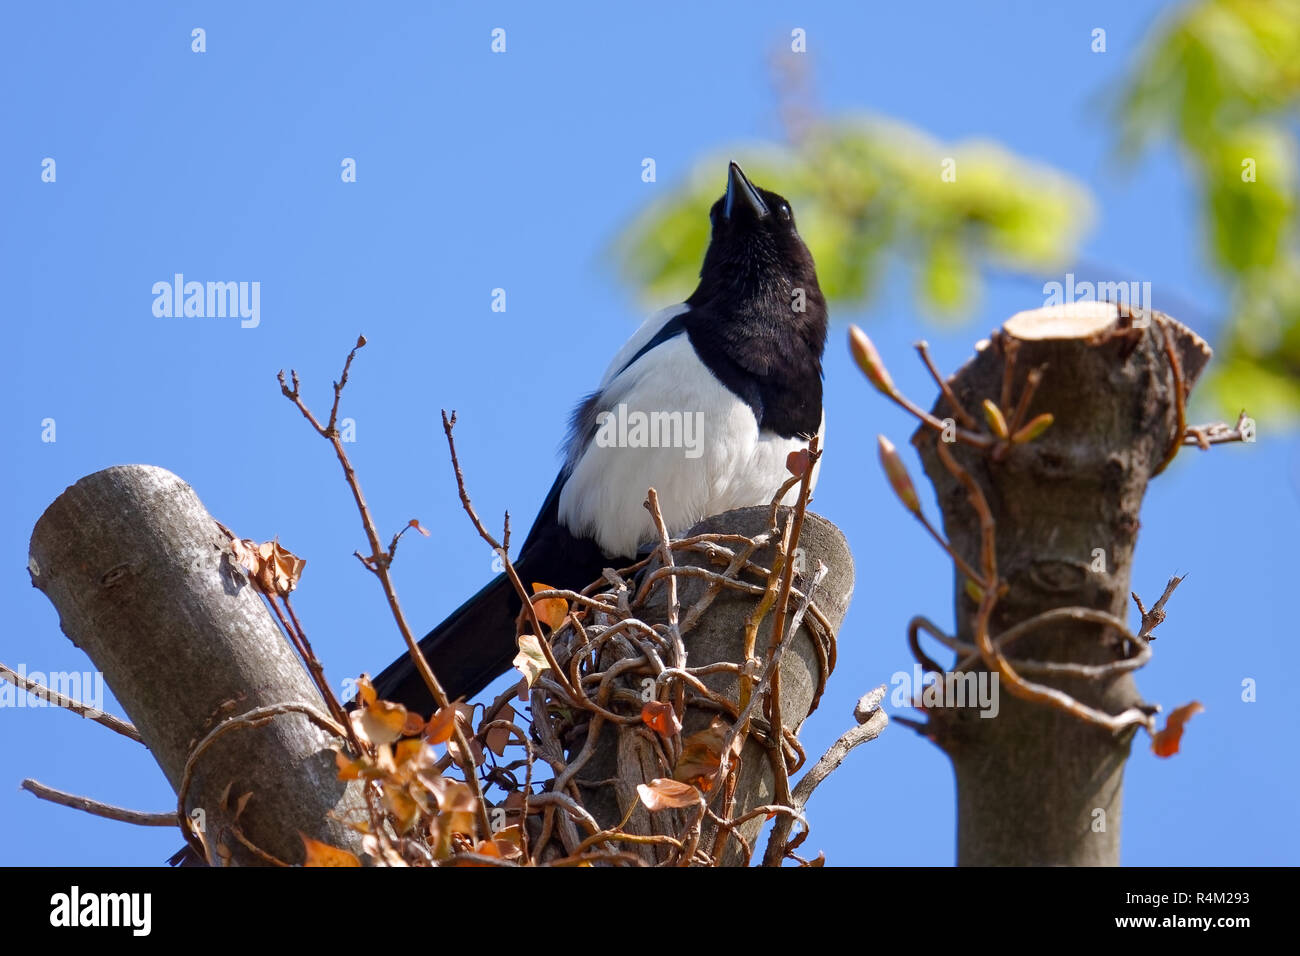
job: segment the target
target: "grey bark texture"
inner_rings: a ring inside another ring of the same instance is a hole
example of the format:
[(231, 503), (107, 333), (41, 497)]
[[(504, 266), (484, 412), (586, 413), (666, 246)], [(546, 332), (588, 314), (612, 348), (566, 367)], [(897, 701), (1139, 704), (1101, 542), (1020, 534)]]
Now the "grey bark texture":
[[(305, 707), (328, 718), (324, 702), (256, 591), (237, 571), (228, 553), (227, 539), (189, 485), (161, 467), (136, 465), (113, 467), (85, 477), (61, 494), (39, 519), (31, 537), (29, 569), (33, 583), (56, 607), (64, 633), (91, 658), (177, 792), (193, 747), (218, 726), (258, 708), (282, 705)], [(363, 819), (364, 806), (359, 785), (339, 782), (332, 748), (338, 740), (297, 711), (285, 710), (251, 726), (230, 725), (195, 762), (184, 811), (201, 810), (209, 845), (224, 847), (233, 866), (268, 862), (237, 839), (234, 812), (243, 795), (251, 792), (236, 827), (250, 843), (283, 862), (301, 863), (304, 854), (299, 832), (360, 855), (360, 836), (334, 818)]]
[[(996, 521), (998, 570), (1010, 589), (994, 609), (992, 636), (1053, 607), (1083, 606), (1128, 619), (1131, 570), (1143, 498), (1149, 481), (1165, 460), (1178, 429), (1174, 383), (1166, 342), (1178, 357), (1186, 392), (1211, 357), (1207, 345), (1186, 327), (1165, 316), (1099, 303), (1037, 310), (1012, 317), (950, 381), (957, 400), (978, 418), (982, 400), (991, 399), (1009, 415), (1031, 369), (1045, 367), (1025, 420), (1048, 411), (1056, 417), (1052, 426), (1034, 442), (1013, 447), (1003, 459), (959, 443), (948, 447), (983, 490)], [(1002, 686), (996, 718), (981, 718), (974, 709), (946, 710), (931, 714), (930, 729), (954, 764), (958, 793), (958, 863), (965, 865), (1117, 865), (1119, 861), (1123, 771), (1133, 732), (1117, 737), (1062, 712), (1015, 698)], [(923, 426), (912, 436), (936, 493), (946, 535), (957, 552), (978, 568), (980, 527), (965, 491), (937, 458), (934, 431)], [(1110, 629), (1082, 622), (1042, 628), (1018, 640), (1008, 657), (1098, 664), (1115, 660), (1120, 653)], [(1143, 703), (1131, 674), (1104, 681), (1035, 678), (1113, 715)], [(957, 637), (970, 643), (976, 606), (959, 572), (954, 579)], [(942, 397), (933, 409), (940, 419), (952, 415)], [(1009, 404), (1004, 393), (1004, 374), (1011, 363)]]
[[(672, 767), (665, 766), (652, 731), (642, 725), (615, 727), (605, 724), (595, 754), (578, 777), (587, 808), (602, 826), (613, 827), (633, 808), (626, 830), (631, 833), (681, 835), (696, 812), (664, 810), (651, 814), (637, 800), (636, 785), (656, 778), (672, 776)], [(812, 597), (837, 634), (852, 596), (855, 569), (847, 542), (835, 525), (811, 511), (807, 512), (799, 542), (802, 572), (796, 575), (795, 587), (806, 586), (820, 560), (829, 571)], [(745, 625), (756, 604), (755, 597), (724, 589), (684, 640), (689, 667), (721, 661), (743, 662)], [(795, 733), (815, 706), (822, 666), (806, 618), (783, 657), (780, 669), (783, 723)], [(741, 751), (735, 816), (774, 801), (774, 774), (764, 746), (751, 738)], [(709, 517), (689, 530), (684, 537), (708, 533), (731, 533), (754, 537), (767, 529), (771, 509), (757, 506)], [(718, 711), (690, 703), (690, 698), (682, 721), (683, 737), (707, 727)], [(700, 579), (678, 576), (679, 605), (686, 611), (708, 587)], [(716, 674), (703, 679), (710, 689), (736, 703), (740, 681), (732, 674)], [(667, 588), (660, 588), (641, 618), (651, 625), (667, 623)], [(755, 657), (765, 662), (771, 641), (772, 617), (770, 613), (759, 628)], [(739, 842), (731, 838), (721, 861), (726, 865), (743, 865), (745, 856)], [(698, 553), (676, 552), (677, 563), (722, 570)], [(765, 820), (760, 816), (738, 830), (752, 848)], [(752, 560), (764, 567), (771, 567), (774, 545), (756, 552)], [(699, 846), (712, 847), (716, 828), (706, 819)], [(648, 861), (658, 858), (655, 847), (641, 849)], [(766, 581), (748, 574), (743, 579), (761, 585)], [(783, 524), (789, 509), (781, 509), (778, 520)]]

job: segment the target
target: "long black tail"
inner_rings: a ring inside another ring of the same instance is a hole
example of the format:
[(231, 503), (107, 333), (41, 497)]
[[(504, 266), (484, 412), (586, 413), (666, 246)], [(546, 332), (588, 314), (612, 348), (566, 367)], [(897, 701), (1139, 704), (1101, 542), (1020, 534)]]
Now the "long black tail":
[[(504, 573), (485, 586), (418, 643), (450, 699), (469, 698), (483, 690), (494, 679), (508, 670), (517, 653), (516, 620), (523, 602)], [(592, 539), (575, 537), (558, 519), (558, 503), (567, 472), (560, 471), (522, 547), (514, 568), (526, 588), (537, 582), (556, 588), (580, 590), (599, 578), (604, 566), (620, 567), (633, 562), (631, 558), (607, 558)], [(433, 711), (435, 703), (406, 652), (372, 681), (379, 698), (399, 703), (427, 717)]]
[[(419, 642), (419, 646), (449, 698), (472, 697), (509, 669), (517, 651), (515, 621), (523, 604), (506, 574), (501, 574), (469, 599)], [(403, 654), (373, 680), (373, 685), (380, 699), (396, 702), (427, 717), (437, 708), (408, 653)]]

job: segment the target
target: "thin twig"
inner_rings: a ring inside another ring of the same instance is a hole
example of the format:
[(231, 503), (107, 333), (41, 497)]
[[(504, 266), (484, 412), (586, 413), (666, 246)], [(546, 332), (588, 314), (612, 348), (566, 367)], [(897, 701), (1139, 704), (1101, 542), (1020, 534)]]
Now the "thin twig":
[[(1123, 621), (1107, 612), (1085, 607), (1062, 607), (1050, 609), (1023, 621), (1001, 633), (992, 642), (1001, 651), (1021, 637), (1038, 628), (1063, 621), (1095, 623), (1114, 630), (1123, 640), (1140, 645), (1139, 654), (1103, 664), (1091, 665), (1068, 662), (1010, 659), (1009, 664), (1020, 675), (1071, 677), (1087, 679), (1101, 679), (1140, 669), (1150, 660), (1151, 652), (1148, 642), (1130, 633)], [(928, 671), (940, 674), (962, 672), (983, 660), (977, 646), (947, 635), (930, 620), (922, 616), (915, 616), (908, 624), (908, 640), (919, 660)], [(938, 665), (920, 650), (917, 634), (921, 629), (954, 652), (967, 655), (950, 669)]]
[[(363, 562), (379, 579), (391, 611), (417, 670), (440, 710), (450, 704), (446, 693), (421, 652), (403, 612), (389, 571), (393, 556), (383, 548), (376, 526), (336, 426), (338, 408), (353, 358), (358, 350), (367, 343), (362, 335), (349, 353), (339, 380), (334, 383), (334, 398), (328, 426), (322, 426), (303, 401), (297, 372), (291, 369), (292, 389), (286, 385), (283, 370), (278, 375), (282, 392), (333, 447), (357, 506), (371, 553)], [(453, 723), (459, 765), (474, 795), (479, 824), (485, 834), (491, 833), (491, 829), (480, 783), (469, 745), (459, 724)]]
[(952, 391), (948, 380), (943, 377), (935, 365), (930, 355), (928, 342), (922, 340), (915, 343), (915, 347), (927, 369), (939, 388), (953, 412), (953, 416), (966, 428), (973, 430), (978, 428), (978, 422), (961, 404)]
[(1015, 435), (1023, 424), (1027, 415), (1029, 406), (1042, 380), (1046, 366), (1044, 365), (1032, 369), (1028, 372), (1015, 409), (1008, 426), (1008, 435)]
[(541, 649), (557, 681), (569, 697), (576, 697), (577, 693), (568, 684), (568, 680), (563, 669), (555, 659), (550, 642), (546, 638), (532, 596), (520, 578), (508, 554), (509, 530), (509, 513), (506, 514), (503, 541), (499, 542), (486, 528), (474, 509), (468, 493), (456, 450), (453, 431), (457, 419), (454, 410), (449, 417), (445, 408), (442, 412), (442, 421), (462, 506), (482, 539), (501, 557), (505, 571), (521, 600)]
[(140, 733), (131, 723), (72, 698), (67, 697), (0, 664), (0, 679), (3, 679), (51, 704), (70, 711), (110, 729), (139, 743), (143, 743)]
[(1208, 450), (1213, 445), (1234, 442), (1248, 442), (1254, 440), (1254, 424), (1244, 410), (1239, 415), (1236, 425), (1231, 427), (1222, 422), (1187, 426), (1183, 444), (1188, 445), (1195, 445), (1204, 450)]
[(844, 760), (853, 749), (878, 737), (890, 721), (884, 709), (879, 709), (864, 722), (854, 726), (841, 735), (803, 776), (791, 791), (795, 807), (804, 808), (813, 792)]
[(100, 802), (87, 797), (73, 794), (56, 789), (29, 778), (22, 781), (21, 788), (44, 800), (105, 818), (141, 826), (176, 827), (178, 822), (176, 812), (154, 812), (138, 811)]
[[(1156, 627), (1165, 620), (1166, 616), (1164, 606), (1177, 587), (1185, 579), (1186, 575), (1180, 576), (1176, 575), (1170, 578), (1161, 596), (1148, 613), (1140, 598), (1135, 592), (1131, 592), (1131, 597), (1136, 603), (1142, 618), (1138, 637), (1147, 638)], [(1150, 636), (1149, 640), (1155, 640), (1154, 636)]]

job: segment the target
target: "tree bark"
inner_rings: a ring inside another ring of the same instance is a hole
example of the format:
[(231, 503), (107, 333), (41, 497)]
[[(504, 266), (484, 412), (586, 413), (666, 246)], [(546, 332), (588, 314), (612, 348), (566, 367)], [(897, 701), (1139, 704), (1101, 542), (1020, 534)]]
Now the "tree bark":
[[(586, 807), (603, 827), (614, 827), (632, 807), (633, 811), (625, 831), (636, 834), (685, 833), (695, 810), (648, 812), (638, 801), (636, 786), (655, 778), (671, 776), (674, 768), (664, 765), (650, 729), (640, 726), (605, 727), (595, 753), (579, 777)], [(841, 532), (823, 517), (807, 511), (798, 546), (802, 553), (802, 572), (796, 575), (795, 587), (806, 587), (819, 560), (829, 571), (812, 598), (831, 624), (832, 640), (847, 611), (853, 588), (854, 568), (848, 545)], [(743, 663), (745, 624), (757, 604), (755, 597), (724, 589), (684, 639), (689, 667), (722, 661)], [(806, 620), (785, 652), (780, 668), (780, 694), (783, 722), (795, 734), (816, 705), (823, 665)], [(764, 746), (751, 737), (742, 749), (736, 789), (735, 816), (775, 801), (775, 776)], [(731, 533), (754, 537), (768, 528), (770, 508), (757, 506), (706, 518), (682, 537), (708, 533)], [(684, 737), (707, 727), (718, 711), (691, 703), (690, 697), (682, 719)], [(698, 578), (677, 577), (680, 608), (686, 610), (706, 592), (707, 584)], [(715, 674), (703, 679), (710, 690), (737, 703), (740, 681), (732, 674)], [(667, 622), (666, 588), (661, 588), (640, 617), (651, 625)], [(760, 627), (754, 656), (765, 663), (770, 645), (773, 615), (769, 613)], [(739, 841), (731, 838), (722, 857), (723, 865), (745, 865), (745, 855)], [(752, 847), (765, 822), (761, 815), (737, 830)], [(678, 564), (711, 567), (705, 555), (693, 552), (677, 552)], [(716, 832), (715, 825), (705, 820), (699, 846), (712, 847)], [(771, 567), (775, 545), (756, 552), (752, 560), (764, 567)], [(656, 850), (646, 847), (642, 856), (656, 860)], [(747, 574), (743, 579), (762, 585), (764, 580)], [(784, 522), (788, 509), (782, 509), (779, 520)]]
[[(365, 818), (361, 786), (338, 781), (333, 749), (338, 739), (303, 715), (306, 708), (328, 719), (327, 708), (261, 599), (234, 565), (227, 539), (187, 483), (160, 467), (136, 465), (113, 467), (85, 477), (64, 492), (39, 519), (31, 538), (29, 568), (33, 583), (56, 606), (64, 633), (90, 656), (178, 794), (194, 747), (219, 725), (224, 730), (195, 758), (183, 811), (193, 819), (199, 814), (210, 846), (233, 866), (270, 863), (265, 854), (290, 864), (303, 861), (300, 833), (360, 855), (360, 836), (337, 819)], [(237, 718), (263, 707), (277, 708), (264, 719), (241, 726)], [(242, 795), (252, 794), (239, 812)]]
[[(1178, 407), (1169, 350), (1176, 356), (1186, 393), (1211, 357), (1207, 345), (1183, 325), (1158, 313), (1142, 313), (1104, 302), (1026, 311), (1011, 318), (950, 381), (957, 400), (976, 417), (985, 398), (999, 404), (1009, 419), (1031, 370), (1043, 366), (1043, 376), (1023, 421), (1049, 411), (1055, 422), (1035, 441), (1015, 446), (1002, 458), (960, 443), (947, 446), (984, 492), (995, 520), (997, 568), (1010, 589), (996, 606), (989, 632), (994, 636), (1048, 609), (1081, 605), (1127, 619), (1131, 570), (1142, 501), (1149, 481), (1163, 466), (1178, 435)], [(1065, 713), (1014, 697), (1002, 686), (997, 717), (987, 719), (971, 708), (931, 712), (930, 730), (954, 763), (958, 794), (958, 863), (964, 865), (1118, 865), (1123, 771), (1133, 732), (1116, 736)], [(922, 426), (913, 436), (941, 508), (946, 536), (957, 553), (978, 568), (981, 527), (965, 490), (937, 458), (934, 430)], [(1016, 641), (1009, 658), (1101, 664), (1122, 654), (1110, 629), (1081, 622), (1041, 628)], [(1034, 678), (1112, 715), (1142, 703), (1132, 675), (1126, 674), (1102, 681)], [(954, 580), (957, 638), (971, 643), (976, 606), (959, 571)], [(933, 410), (940, 419), (953, 414), (942, 397)]]

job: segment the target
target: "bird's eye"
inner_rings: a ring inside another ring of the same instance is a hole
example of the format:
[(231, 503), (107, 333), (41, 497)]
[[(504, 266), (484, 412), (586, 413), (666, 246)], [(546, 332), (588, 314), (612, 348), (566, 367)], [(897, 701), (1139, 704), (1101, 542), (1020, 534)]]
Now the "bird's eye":
[(783, 221), (788, 222), (792, 221), (792, 212), (789, 205), (786, 203), (782, 203), (779, 208), (779, 213)]

